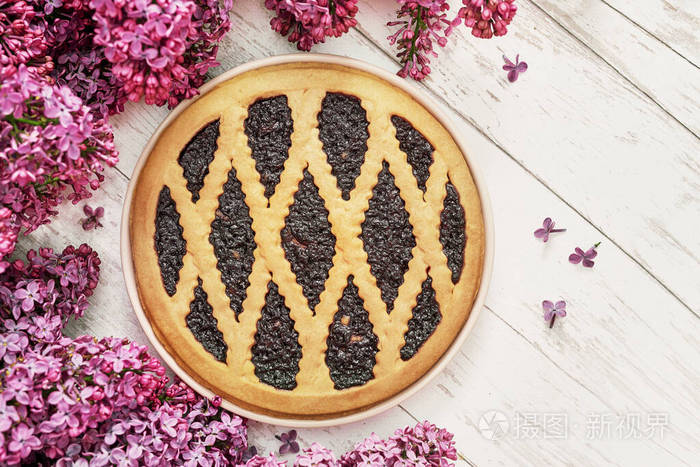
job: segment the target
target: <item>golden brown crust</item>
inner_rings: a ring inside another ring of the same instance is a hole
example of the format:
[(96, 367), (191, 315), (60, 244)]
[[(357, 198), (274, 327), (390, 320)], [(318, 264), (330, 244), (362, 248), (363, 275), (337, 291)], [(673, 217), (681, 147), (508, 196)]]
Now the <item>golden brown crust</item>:
[[(371, 74), (341, 66), (309, 63), (295, 63), (256, 69), (223, 82), (188, 107), (162, 132), (139, 176), (133, 198), (130, 226), (133, 259), (140, 300), (159, 340), (185, 371), (212, 391), (248, 410), (285, 417), (322, 418), (353, 412), (391, 397), (424, 375), (446, 351), (466, 321), (479, 287), (483, 263), (484, 227), (479, 196), (465, 159), (449, 133), (434, 116), (406, 93)], [(387, 314), (358, 234), (383, 160), (387, 161), (404, 200), (417, 243), (392, 313)], [(280, 231), (305, 167), (311, 172), (325, 202), (336, 243), (334, 262), (314, 317), (281, 248)], [(244, 311), (235, 321), (208, 236), (230, 166), (235, 167), (250, 210), (257, 246)], [(328, 331), (348, 274), (352, 273), (379, 340), (373, 379), (362, 386), (336, 391), (324, 361)], [(317, 115), (327, 91), (359, 96), (370, 123), (365, 161), (348, 202), (342, 199), (319, 141)], [(258, 381), (250, 360), (254, 334), (271, 275), (291, 312), (303, 351), (295, 390), (279, 390)], [(242, 128), (248, 106), (258, 98), (286, 93), (294, 124), (289, 156), (269, 208)], [(163, 288), (154, 245), (154, 222), (158, 193), (166, 183), (178, 208), (187, 246), (176, 294), (170, 298)], [(458, 190), (466, 218), (467, 241), (464, 267), (459, 281), (454, 286), (438, 234), (447, 175)], [(204, 126), (219, 117), (221, 122), (218, 148), (196, 205), (192, 203), (177, 157), (181, 149)], [(405, 331), (429, 267), (442, 316), (440, 324), (414, 357), (405, 363), (400, 357)], [(196, 341), (184, 322), (199, 276), (228, 347), (227, 363), (218, 362)], [(399, 115), (413, 124), (436, 148), (425, 195), (418, 188), (405, 155), (399, 148), (390, 116)]]

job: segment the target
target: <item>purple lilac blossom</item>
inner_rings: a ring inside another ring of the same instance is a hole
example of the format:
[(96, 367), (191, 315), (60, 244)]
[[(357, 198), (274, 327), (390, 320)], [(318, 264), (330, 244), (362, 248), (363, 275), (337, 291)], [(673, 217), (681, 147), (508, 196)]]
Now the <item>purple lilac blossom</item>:
[(446, 12), (450, 7), (446, 0), (397, 0), (400, 5), (397, 15), (398, 20), (388, 22), (387, 26), (399, 26), (398, 30), (387, 38), (392, 45), (398, 44), (399, 51), (397, 56), (403, 66), (397, 74), (402, 77), (410, 77), (417, 80), (422, 80), (431, 72), (430, 63), (430, 57), (438, 57), (433, 45), (434, 42), (442, 48), (446, 45), (448, 36), (457, 20), (448, 20)]
[(288, 38), (289, 42), (296, 43), (299, 50), (309, 51), (315, 44), (325, 42), (325, 37), (339, 37), (357, 24), (355, 17), (358, 10), (357, 0), (265, 0), (265, 7), (275, 12), (275, 15), (270, 22), (272, 29)]
[(111, 128), (104, 120), (96, 120), (93, 114), (68, 87), (53, 85), (21, 64), (16, 71), (5, 78), (0, 85), (0, 207), (0, 260), (13, 251), (17, 233), (23, 229), (27, 233), (48, 222), (50, 217), (56, 214), (56, 208), (63, 199), (71, 200), (74, 204), (91, 196), (91, 191), (96, 190), (104, 179), (102, 172), (105, 166), (115, 166), (118, 160)]
[(463, 19), (465, 26), (472, 29), (472, 35), (479, 38), (489, 39), (495, 36), (501, 36), (507, 34), (507, 27), (511, 22), (517, 11), (517, 7), (514, 3), (514, 0), (462, 0), (463, 6), (458, 13), (458, 17)]

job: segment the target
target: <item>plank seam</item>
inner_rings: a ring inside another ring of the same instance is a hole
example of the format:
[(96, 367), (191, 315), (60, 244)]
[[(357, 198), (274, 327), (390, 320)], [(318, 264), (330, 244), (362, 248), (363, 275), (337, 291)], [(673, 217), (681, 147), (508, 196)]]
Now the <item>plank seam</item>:
[(626, 19), (637, 27), (656, 40), (661, 43), (680, 57), (696, 68), (700, 69), (700, 67), (691, 60), (684, 55), (669, 44), (644, 27), (639, 23), (634, 20), (621, 11), (610, 4), (605, 0), (599, 0), (603, 3)]
[(568, 29), (553, 16), (537, 3), (533, 0), (524, 0), (528, 1), (558, 26), (567, 34), (573, 38), (587, 49), (612, 69), (617, 74), (633, 87), (635, 89), (645, 96), (665, 113), (698, 139), (700, 140), (700, 136), (691, 129), (668, 110), (664, 106), (651, 96), (638, 85), (624, 74), (616, 67), (602, 56), (582, 39)]

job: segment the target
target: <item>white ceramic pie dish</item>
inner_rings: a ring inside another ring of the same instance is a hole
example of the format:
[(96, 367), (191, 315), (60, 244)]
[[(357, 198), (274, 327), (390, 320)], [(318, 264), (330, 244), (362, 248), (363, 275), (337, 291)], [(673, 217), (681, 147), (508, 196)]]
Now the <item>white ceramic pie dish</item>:
[[(242, 73), (263, 67), (297, 62), (324, 63), (354, 68), (375, 75), (407, 93), (432, 113), (435, 118), (446, 128), (464, 155), (480, 197), (484, 224), (485, 242), (484, 261), (480, 287), (467, 320), (449, 348), (431, 369), (411, 385), (393, 396), (375, 405), (349, 415), (317, 420), (284, 418), (262, 414), (243, 408), (223, 399), (222, 406), (233, 412), (254, 420), (288, 427), (321, 427), (337, 425), (359, 421), (381, 413), (397, 405), (417, 392), (442, 371), (464, 343), (475, 323), (484, 304), (490, 281), (494, 254), (494, 232), (492, 212), (483, 177), (478, 168), (469, 159), (464, 141), (438, 103), (409, 81), (400, 78), (385, 70), (361, 61), (339, 56), (320, 54), (291, 54), (262, 59), (243, 64), (226, 72), (202, 86), (200, 95), (204, 95), (218, 84)], [(156, 142), (165, 128), (186, 108), (196, 101), (197, 97), (178, 105), (157, 128), (139, 157), (127, 189), (121, 221), (121, 259), (128, 295), (138, 319), (147, 337), (162, 359), (174, 372), (181, 379), (203, 396), (211, 398), (215, 394), (199, 383), (186, 372), (167, 351), (158, 339), (143, 309), (139, 298), (134, 270), (129, 230), (129, 222), (134, 191), (141, 171)]]

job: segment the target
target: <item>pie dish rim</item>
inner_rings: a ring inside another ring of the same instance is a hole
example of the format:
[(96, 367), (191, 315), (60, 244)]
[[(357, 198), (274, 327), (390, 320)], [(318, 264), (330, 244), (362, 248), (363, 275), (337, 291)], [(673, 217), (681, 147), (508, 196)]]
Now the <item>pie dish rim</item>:
[(216, 86), (238, 75), (260, 68), (301, 62), (342, 66), (357, 69), (375, 76), (404, 91), (429, 111), (451, 136), (465, 159), (480, 198), (484, 229), (484, 254), (480, 285), (468, 316), (467, 320), (450, 345), (430, 370), (407, 387), (390, 397), (376, 404), (349, 414), (320, 419), (307, 419), (280, 417), (248, 410), (224, 399), (221, 406), (235, 413), (257, 421), (290, 427), (327, 427), (360, 421), (383, 412), (397, 405), (421, 389), (440, 373), (459, 350), (474, 326), (485, 301), (492, 273), (494, 252), (494, 232), (492, 212), (483, 177), (469, 156), (465, 142), (439, 104), (431, 97), (415, 86), (383, 69), (360, 60), (328, 54), (288, 54), (246, 62), (223, 73), (201, 87), (199, 96), (182, 102), (171, 111), (152, 135), (138, 158), (128, 185), (122, 213), (120, 237), (121, 263), (129, 298), (141, 326), (149, 341), (160, 357), (176, 375), (203, 396), (211, 398), (215, 394), (198, 382), (184, 370), (157, 337), (140, 301), (133, 261), (129, 226), (133, 198), (140, 174), (149, 156), (162, 133), (183, 111)]

